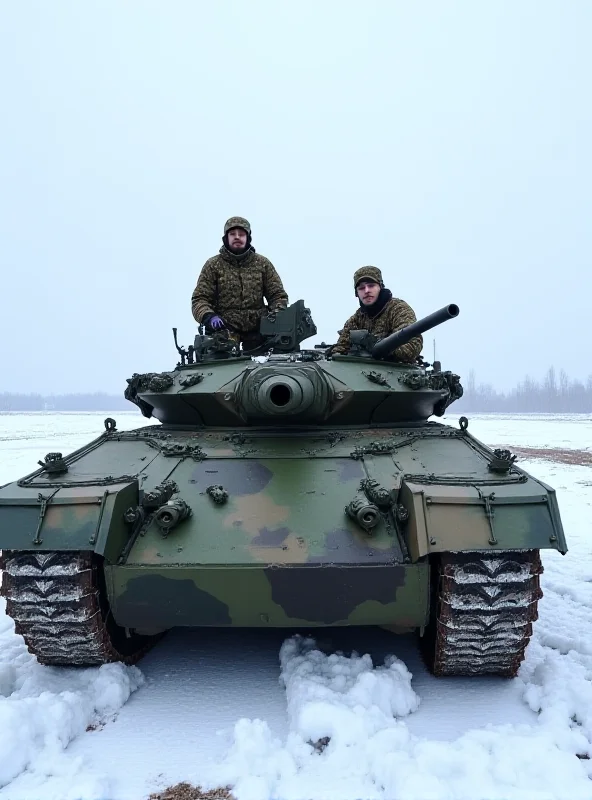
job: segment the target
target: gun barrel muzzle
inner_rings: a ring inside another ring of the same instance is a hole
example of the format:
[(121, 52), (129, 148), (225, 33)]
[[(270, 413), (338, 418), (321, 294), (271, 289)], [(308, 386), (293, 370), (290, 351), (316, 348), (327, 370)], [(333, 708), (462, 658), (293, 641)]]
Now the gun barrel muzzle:
[(260, 408), (264, 413), (272, 415), (289, 415), (305, 411), (311, 404), (314, 398), (314, 388), (308, 377), (301, 375), (296, 377), (280, 374), (271, 376), (262, 381), (257, 391), (257, 401)]

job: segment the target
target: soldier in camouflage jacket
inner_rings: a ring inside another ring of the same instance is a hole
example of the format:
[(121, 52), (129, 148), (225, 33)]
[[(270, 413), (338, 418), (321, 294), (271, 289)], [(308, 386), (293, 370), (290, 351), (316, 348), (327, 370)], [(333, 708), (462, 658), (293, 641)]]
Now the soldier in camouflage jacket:
[(281, 280), (271, 261), (256, 252), (251, 243), (251, 228), (249, 222), (241, 217), (231, 217), (224, 225), (223, 245), (218, 254), (205, 262), (192, 295), (192, 314), (196, 321), (213, 330), (227, 329), (232, 337), (249, 347), (254, 347), (260, 343), (259, 326), (261, 315), (268, 307), (272, 310), (288, 305), (288, 297)]
[[(416, 321), (416, 317), (412, 308), (402, 300), (393, 297), (390, 291), (384, 287), (381, 271), (376, 267), (368, 266), (358, 269), (354, 274), (354, 288), (359, 300), (360, 308), (348, 319), (340, 333), (337, 344), (332, 348), (332, 353), (345, 354), (349, 349), (349, 330), (365, 329), (379, 338), (383, 338)], [(417, 336), (407, 343), (397, 348), (390, 354), (389, 359), (409, 363), (415, 361), (422, 350), (423, 342), (422, 336)]]

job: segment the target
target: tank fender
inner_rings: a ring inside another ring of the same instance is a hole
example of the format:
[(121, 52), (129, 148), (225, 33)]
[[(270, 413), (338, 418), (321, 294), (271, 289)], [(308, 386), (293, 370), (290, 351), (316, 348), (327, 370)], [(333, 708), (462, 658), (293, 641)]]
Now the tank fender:
[(449, 485), (418, 483), (403, 480), (399, 500), (410, 514), (406, 527), (408, 549), (413, 561), (433, 553), (453, 551), (528, 549), (554, 549), (564, 554), (567, 548), (555, 493), (552, 488), (532, 479), (523, 484), (479, 485)]
[(129, 536), (129, 527), (124, 520), (124, 511), (131, 505), (137, 505), (139, 492), (137, 479), (128, 482), (103, 486), (83, 487), (61, 486), (44, 490), (22, 489), (11, 497), (0, 498), (0, 528), (4, 550), (72, 551), (94, 551), (109, 560), (116, 560)]

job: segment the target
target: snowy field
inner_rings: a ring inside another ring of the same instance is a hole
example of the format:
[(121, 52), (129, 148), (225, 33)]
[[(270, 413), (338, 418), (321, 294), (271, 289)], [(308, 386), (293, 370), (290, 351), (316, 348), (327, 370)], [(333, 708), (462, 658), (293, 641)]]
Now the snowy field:
[[(526, 415), (488, 414), (465, 414), (469, 419), (469, 431), (491, 446), (505, 444), (526, 447), (580, 449), (592, 451), (592, 415), (576, 414), (538, 414)], [(448, 424), (457, 425), (461, 414), (456, 413), (442, 419)], [(448, 411), (455, 410), (453, 404)]]
[[(518, 679), (435, 679), (424, 670), (413, 636), (397, 637), (375, 629), (331, 629), (317, 633), (316, 643), (281, 631), (172, 631), (136, 668), (109, 665), (95, 669), (74, 670), (40, 667), (27, 651), (9, 620), (0, 609), (0, 800), (140, 800), (182, 780), (205, 788), (230, 785), (238, 800), (534, 800), (592, 799), (592, 558), (591, 538), (592, 468), (520, 458), (520, 465), (556, 488), (570, 551), (565, 557), (545, 552), (541, 613)], [(101, 433), (105, 414), (0, 414), (0, 485), (31, 471), (48, 451), (70, 452)], [(488, 444), (592, 450), (592, 415), (538, 416), (469, 415), (469, 430)], [(113, 413), (121, 430), (151, 423), (137, 413)], [(308, 742), (331, 736), (330, 744), (319, 753)], [(459, 413), (445, 421), (456, 426)]]

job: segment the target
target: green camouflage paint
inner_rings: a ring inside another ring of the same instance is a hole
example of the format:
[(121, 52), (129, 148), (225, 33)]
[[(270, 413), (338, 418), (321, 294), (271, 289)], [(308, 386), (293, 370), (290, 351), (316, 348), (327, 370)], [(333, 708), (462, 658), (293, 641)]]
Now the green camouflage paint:
[[(539, 549), (567, 550), (554, 490), (476, 440), (461, 423), (459, 429), (426, 420), (454, 399), (451, 373), (434, 373), (419, 365), (384, 362), (351, 353), (327, 360), (321, 352), (307, 351), (259, 364), (250, 360), (215, 356), (159, 375), (136, 376), (128, 397), (163, 424), (122, 433), (112, 429), (66, 458), (67, 472), (51, 475), (45, 468), (0, 489), (0, 549), (17, 553), (81, 553), (81, 576), (94, 555), (96, 568), (104, 577), (105, 605), (118, 625), (148, 633), (177, 626), (268, 626), (381, 625), (401, 630), (425, 627), (432, 618), (432, 580), (442, 555), (458, 553), (483, 555), (488, 569), (495, 568), (497, 552), (509, 570), (521, 570), (507, 555), (532, 550), (531, 569), (535, 575)], [(536, 603), (538, 588), (534, 578), (525, 584), (530, 603)], [(457, 670), (453, 646), (447, 641), (449, 664)]]

